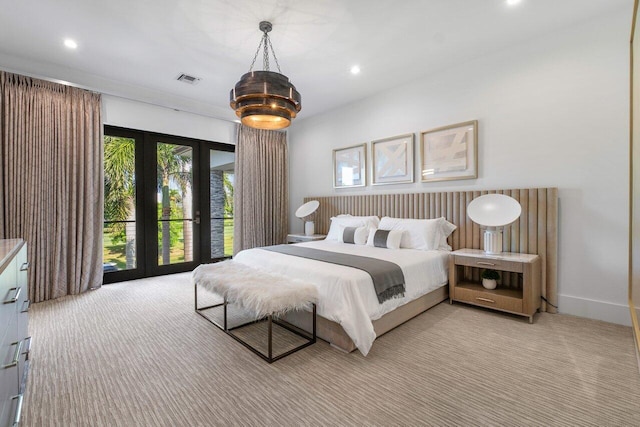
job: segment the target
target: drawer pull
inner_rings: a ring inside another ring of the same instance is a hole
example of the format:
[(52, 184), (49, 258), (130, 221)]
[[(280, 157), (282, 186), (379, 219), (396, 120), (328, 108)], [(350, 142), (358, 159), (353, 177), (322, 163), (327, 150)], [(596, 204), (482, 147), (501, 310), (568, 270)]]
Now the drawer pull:
[(12, 367), (17, 366), (20, 356), (23, 343), (23, 341), (19, 341), (11, 344), (16, 346), (15, 352), (13, 358), (13, 360), (8, 364), (2, 366), (3, 370), (4, 369)]
[(20, 268), (20, 271), (27, 271), (30, 265), (30, 263), (28, 262), (26, 262), (22, 264)]
[(16, 410), (15, 415), (13, 421), (13, 426), (17, 426), (19, 425), (22, 411), (23, 403), (23, 399), (24, 395), (22, 393), (10, 398), (13, 400), (17, 400)]
[(21, 312), (21, 313), (25, 313), (29, 311), (30, 305), (30, 300), (25, 300), (22, 307)]
[(478, 297), (475, 299), (486, 302), (495, 303), (495, 301), (487, 298)]
[(477, 261), (477, 264), (482, 265), (493, 266), (497, 265), (494, 263), (487, 262), (481, 261)]
[(15, 294), (14, 298), (10, 299), (4, 301), (3, 304), (7, 304), (16, 303), (20, 295), (21, 291), (21, 287), (15, 287), (10, 289), (11, 290), (15, 290)]
[(24, 348), (22, 354), (27, 356), (26, 360), (27, 358), (28, 360), (28, 354), (29, 356), (32, 341), (32, 337), (28, 337), (23, 340), (23, 342), (27, 343), (23, 346)]

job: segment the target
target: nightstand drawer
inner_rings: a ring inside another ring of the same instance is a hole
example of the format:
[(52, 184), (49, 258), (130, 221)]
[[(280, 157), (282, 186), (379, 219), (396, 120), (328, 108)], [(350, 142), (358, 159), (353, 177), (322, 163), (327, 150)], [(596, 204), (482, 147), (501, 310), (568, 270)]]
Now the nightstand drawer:
[(467, 302), (473, 304), (497, 309), (517, 313), (522, 313), (523, 309), (523, 303), (521, 298), (489, 292), (476, 290), (458, 286), (454, 289), (455, 294), (453, 298), (458, 301)]
[(510, 261), (502, 259), (486, 258), (480, 258), (456, 255), (455, 256), (455, 264), (480, 268), (493, 269), (503, 271), (522, 273), (523, 271), (523, 266), (522, 262)]
[(287, 240), (288, 240), (289, 243), (293, 243), (306, 242), (311, 240), (302, 236), (293, 236), (289, 235)]

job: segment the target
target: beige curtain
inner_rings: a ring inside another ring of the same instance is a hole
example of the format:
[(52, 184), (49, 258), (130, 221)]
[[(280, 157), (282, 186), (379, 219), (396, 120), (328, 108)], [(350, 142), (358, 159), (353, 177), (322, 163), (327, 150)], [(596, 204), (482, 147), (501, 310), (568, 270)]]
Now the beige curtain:
[(234, 189), (234, 254), (243, 249), (285, 243), (288, 230), (288, 152), (285, 132), (261, 130), (240, 126), (236, 148), (236, 165)]
[(101, 99), (99, 94), (79, 89), (13, 74), (0, 72), (0, 152), (2, 156), (0, 163), (1, 188), (0, 199), (0, 238), (24, 238), (28, 244), (30, 268), (29, 279), (30, 300), (37, 302), (77, 293), (100, 286), (102, 282), (102, 231), (103, 195)]

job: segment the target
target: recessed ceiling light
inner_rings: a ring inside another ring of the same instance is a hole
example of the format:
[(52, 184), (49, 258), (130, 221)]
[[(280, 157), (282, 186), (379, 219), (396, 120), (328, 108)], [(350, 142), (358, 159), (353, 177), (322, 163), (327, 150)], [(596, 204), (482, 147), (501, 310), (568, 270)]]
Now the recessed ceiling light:
[(519, 3), (520, 3), (521, 0), (506, 0), (506, 3), (511, 6), (515, 5)]
[(361, 70), (359, 66), (357, 65), (353, 65), (350, 70), (351, 74), (355, 75), (359, 74)]
[(64, 44), (67, 48), (72, 49), (76, 49), (78, 46), (76, 42), (74, 40), (70, 39), (65, 39), (64, 42)]

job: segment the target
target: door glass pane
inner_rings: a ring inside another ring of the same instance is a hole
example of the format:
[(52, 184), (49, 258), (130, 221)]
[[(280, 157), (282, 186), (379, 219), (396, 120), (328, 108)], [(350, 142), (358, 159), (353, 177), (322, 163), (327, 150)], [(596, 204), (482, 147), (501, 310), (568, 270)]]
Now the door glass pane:
[(192, 147), (158, 142), (157, 147), (157, 175), (158, 179), (157, 188), (158, 236), (158, 265), (165, 265), (193, 261), (193, 221), (192, 190), (193, 178), (192, 174), (193, 152)]
[(210, 198), (211, 238), (211, 259), (225, 257), (233, 256), (233, 199), (234, 177), (235, 153), (231, 152), (215, 150), (210, 150)]
[(131, 138), (104, 136), (104, 199), (103, 252), (103, 269), (105, 273), (122, 270), (135, 269), (137, 265), (136, 252), (136, 226), (135, 219), (136, 215), (135, 206), (135, 140)]

